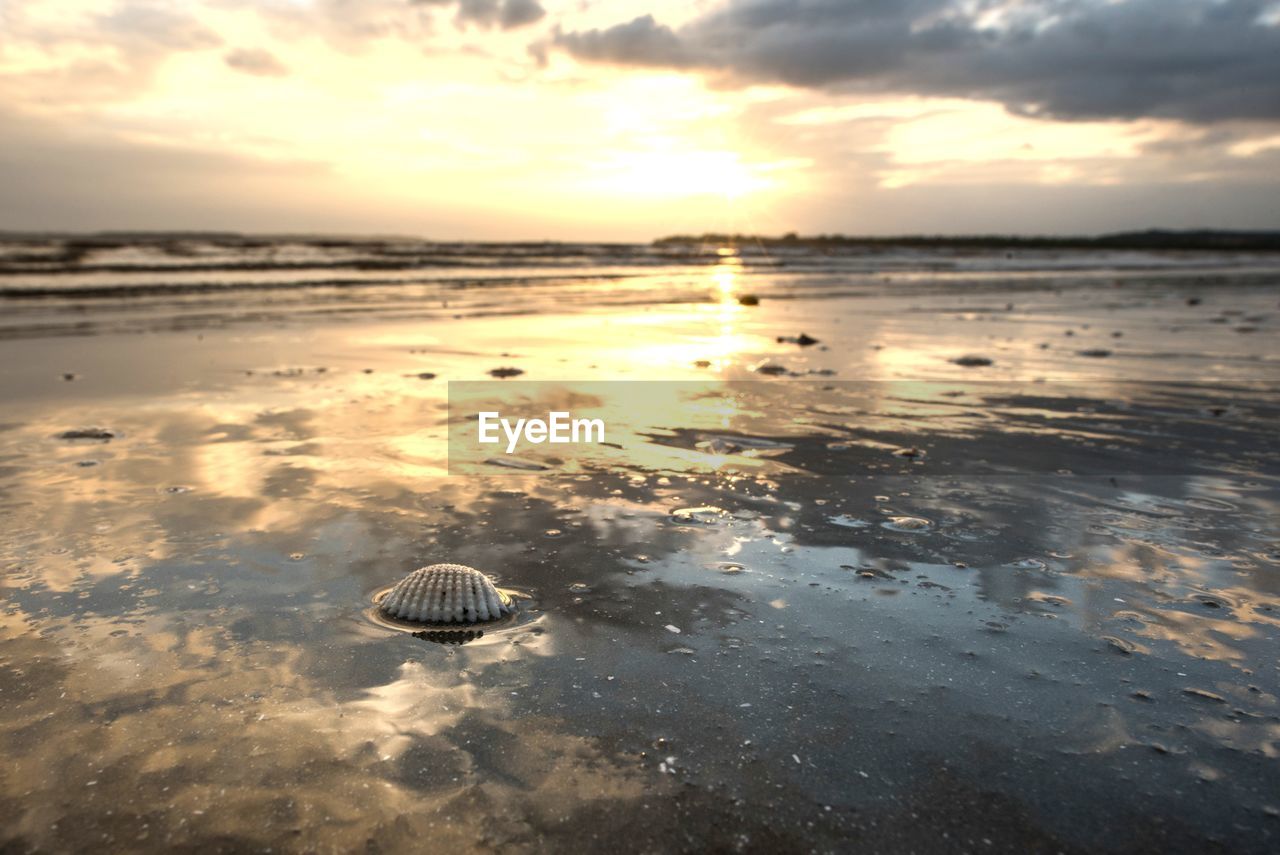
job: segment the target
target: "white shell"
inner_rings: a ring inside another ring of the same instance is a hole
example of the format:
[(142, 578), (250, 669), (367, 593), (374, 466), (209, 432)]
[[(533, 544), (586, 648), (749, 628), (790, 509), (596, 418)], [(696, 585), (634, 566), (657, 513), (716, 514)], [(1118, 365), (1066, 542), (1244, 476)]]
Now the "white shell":
[(488, 577), (474, 568), (457, 564), (435, 564), (415, 570), (398, 583), (384, 598), (379, 607), (387, 615), (403, 620), (430, 623), (456, 623), (471, 624), (495, 619), (512, 612), (512, 606), (504, 600)]

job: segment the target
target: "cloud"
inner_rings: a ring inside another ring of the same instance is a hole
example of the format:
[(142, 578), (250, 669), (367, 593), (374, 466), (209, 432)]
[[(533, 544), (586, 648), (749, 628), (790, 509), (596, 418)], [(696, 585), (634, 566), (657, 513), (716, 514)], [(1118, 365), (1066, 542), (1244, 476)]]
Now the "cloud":
[(137, 96), (151, 86), (156, 72), (175, 54), (218, 49), (224, 41), (193, 13), (166, 8), (156, 3), (131, 0), (112, 4), (103, 12), (96, 7), (83, 10), (70, 9), (53, 14), (38, 3), (14, 4), (0, 11), (0, 25), (5, 46), (13, 50), (11, 57), (40, 56), (40, 62), (10, 61), (0, 74), (0, 105), (29, 105), (44, 112), (52, 108), (92, 109)]
[(217, 35), (190, 15), (177, 13), (157, 6), (141, 4), (121, 4), (109, 13), (96, 18), (96, 32), (110, 41), (166, 51), (187, 51), (219, 47), (222, 42)]
[(532, 24), (542, 19), (546, 13), (540, 4), (534, 0), (506, 0), (502, 5), (499, 22), (503, 29), (512, 29)]
[(285, 76), (289, 75), (289, 70), (277, 57), (267, 50), (258, 48), (242, 49), (233, 50), (224, 55), (224, 62), (229, 67), (248, 74), (259, 76)]
[[(155, 228), (170, 223), (199, 228), (214, 228), (256, 219), (259, 228), (276, 217), (296, 216), (305, 205), (320, 212), (331, 183), (331, 168), (319, 162), (266, 160), (216, 150), (130, 143), (73, 122), (56, 122), (7, 110), (0, 105), (0, 121), (7, 130), (0, 152), (0, 186), (6, 187), (6, 204), (0, 205), (0, 229), (36, 229)], [(251, 199), (264, 210), (257, 212), (244, 201)]]
[(609, 28), (556, 33), (552, 43), (580, 60), (624, 65), (698, 69), (731, 86), (767, 82), (829, 90), (952, 96), (997, 101), (1016, 113), (1066, 119), (1161, 117), (1203, 123), (1242, 119), (1280, 121), (1280, 33), (1274, 0), (751, 0), (730, 3), (674, 30), (646, 15)]
[[(455, 238), (471, 235), (507, 239), (542, 233), (549, 221), (545, 212), (442, 197), (425, 207), (421, 190), (410, 182), (402, 193), (388, 192), (343, 174), (341, 163), (300, 155), (269, 158), (235, 151), (232, 147), (195, 143), (163, 144), (120, 136), (110, 127), (80, 115), (60, 120), (13, 110), (0, 102), (0, 231), (213, 230), (276, 232), (435, 234)], [(559, 235), (568, 238), (587, 225), (598, 227), (598, 221), (584, 217), (560, 225)]]
[(673, 30), (656, 22), (650, 14), (604, 30), (597, 29), (579, 33), (556, 33), (554, 42), (577, 58), (589, 61), (628, 65), (652, 65), (674, 67), (683, 67), (696, 64), (693, 53)]
[(504, 30), (516, 29), (535, 23), (545, 17), (546, 12), (536, 0), (411, 0), (415, 5), (438, 6), (457, 5), (455, 20), (458, 26), (474, 25), (483, 28), (499, 27)]

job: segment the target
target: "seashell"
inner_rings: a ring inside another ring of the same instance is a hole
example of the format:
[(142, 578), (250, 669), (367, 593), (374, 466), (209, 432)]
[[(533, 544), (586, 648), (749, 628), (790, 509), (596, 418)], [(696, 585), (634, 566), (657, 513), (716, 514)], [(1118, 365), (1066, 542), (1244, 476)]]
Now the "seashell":
[(514, 611), (511, 601), (503, 597), (485, 574), (468, 566), (456, 564), (435, 564), (415, 570), (398, 583), (383, 599), (379, 607), (384, 614), (403, 620), (428, 623), (448, 623), (470, 624), (497, 619)]

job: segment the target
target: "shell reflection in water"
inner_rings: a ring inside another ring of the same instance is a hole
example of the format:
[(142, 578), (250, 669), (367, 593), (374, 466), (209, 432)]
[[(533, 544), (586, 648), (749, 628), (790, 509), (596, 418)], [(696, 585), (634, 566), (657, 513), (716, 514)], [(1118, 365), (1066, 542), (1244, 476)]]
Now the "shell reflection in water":
[(410, 633), (414, 638), (445, 645), (463, 645), (483, 637), (485, 632), (477, 629), (459, 629), (427, 630)]
[(435, 564), (415, 570), (388, 592), (378, 606), (383, 615), (406, 621), (434, 624), (471, 624), (498, 619), (512, 613), (514, 609), (511, 599), (498, 591), (486, 575), (473, 568), (457, 564)]

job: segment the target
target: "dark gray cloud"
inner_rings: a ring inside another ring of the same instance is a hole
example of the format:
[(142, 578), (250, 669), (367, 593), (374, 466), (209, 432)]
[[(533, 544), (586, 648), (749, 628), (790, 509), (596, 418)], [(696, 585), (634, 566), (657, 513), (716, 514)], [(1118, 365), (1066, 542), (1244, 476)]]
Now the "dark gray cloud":
[(459, 26), (473, 25), (485, 28), (499, 27), (505, 30), (514, 29), (532, 24), (542, 19), (546, 13), (537, 0), (410, 0), (416, 5), (439, 6), (457, 5), (457, 11), (455, 19)]
[(265, 49), (257, 48), (242, 48), (229, 51), (223, 58), (226, 65), (231, 68), (251, 75), (272, 77), (287, 76), (290, 70), (273, 54)]
[(1201, 123), (1238, 119), (1280, 120), (1280, 4), (1272, 0), (744, 0), (719, 8), (675, 30), (645, 16), (608, 28), (555, 34), (554, 44), (580, 60), (628, 65), (700, 69), (733, 84), (779, 82), (802, 87), (965, 97), (999, 101), (1014, 112), (1068, 119), (1166, 117)]
[(499, 22), (503, 29), (511, 29), (532, 24), (542, 19), (546, 13), (542, 6), (535, 0), (505, 0), (500, 11)]
[(695, 64), (695, 53), (673, 30), (656, 22), (650, 14), (604, 30), (593, 30), (577, 33), (557, 33), (553, 42), (581, 60), (629, 65), (652, 65), (672, 67), (683, 67)]

